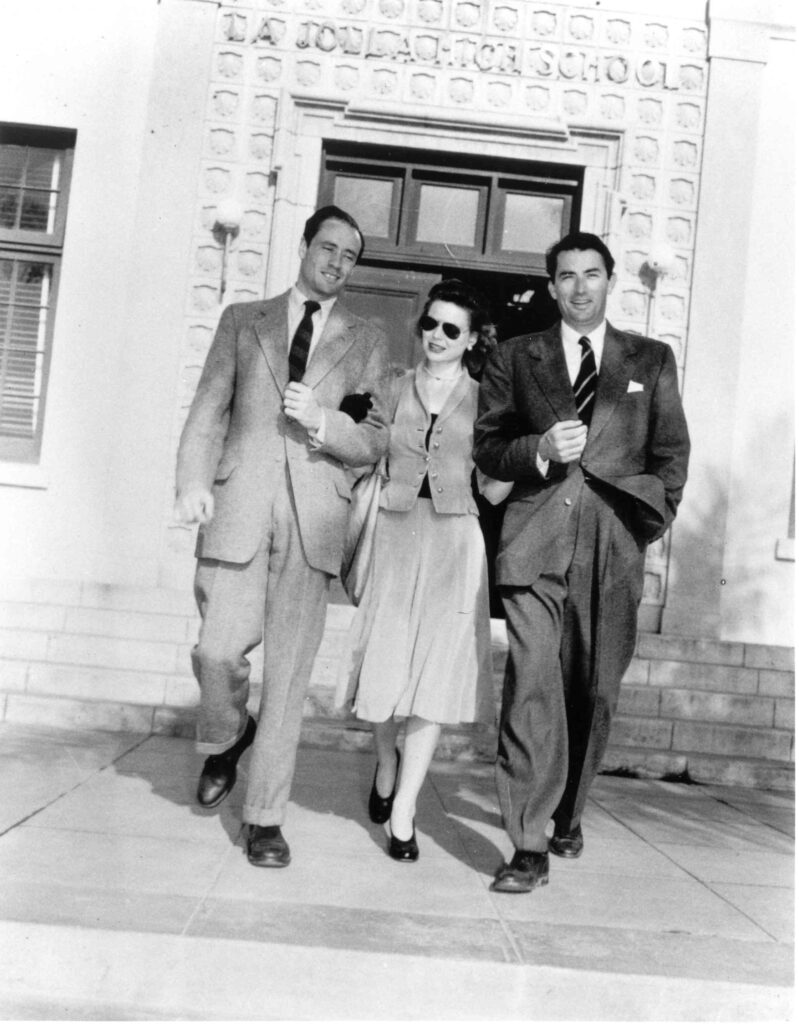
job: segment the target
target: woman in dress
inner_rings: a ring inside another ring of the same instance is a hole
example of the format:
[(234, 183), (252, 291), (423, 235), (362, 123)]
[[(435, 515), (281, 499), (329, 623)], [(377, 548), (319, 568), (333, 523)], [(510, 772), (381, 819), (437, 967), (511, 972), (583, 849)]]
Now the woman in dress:
[[(424, 352), (422, 361), (395, 381), (387, 482), (382, 492), (376, 532), (373, 564), (350, 630), (348, 659), (343, 663), (338, 688), (338, 704), (351, 703), (356, 716), (372, 724), (377, 764), (369, 802), (369, 816), (374, 823), (390, 823), (388, 854), (396, 860), (410, 862), (419, 858), (415, 832), (416, 801), (435, 752), (442, 724), (479, 721), (494, 723), (488, 584), (484, 544), (471, 487), (473, 424), (476, 416), (478, 385), (469, 372), (478, 373), (496, 336), (481, 295), (453, 278), (432, 287), (417, 325)], [(404, 721), (406, 733), (401, 757), (396, 742)]]

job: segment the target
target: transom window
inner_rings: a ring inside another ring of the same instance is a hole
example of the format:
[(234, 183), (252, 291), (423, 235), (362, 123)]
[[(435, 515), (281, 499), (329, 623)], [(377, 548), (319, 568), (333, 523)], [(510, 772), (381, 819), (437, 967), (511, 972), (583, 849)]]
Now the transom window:
[(355, 216), (365, 234), (365, 257), (414, 263), (457, 260), (462, 265), (478, 266), (486, 270), (509, 270), (544, 273), (546, 249), (576, 225), (572, 223), (582, 185), (582, 169), (536, 164), (531, 173), (522, 173), (520, 162), (449, 154), (445, 166), (440, 156), (412, 151), (382, 151), (366, 146), (357, 149), (330, 142), (325, 150), (320, 193), (323, 201), (335, 203)]
[(68, 192), (75, 132), (0, 124), (0, 460), (28, 462), (37, 461), (40, 449), (58, 280), (63, 244)]

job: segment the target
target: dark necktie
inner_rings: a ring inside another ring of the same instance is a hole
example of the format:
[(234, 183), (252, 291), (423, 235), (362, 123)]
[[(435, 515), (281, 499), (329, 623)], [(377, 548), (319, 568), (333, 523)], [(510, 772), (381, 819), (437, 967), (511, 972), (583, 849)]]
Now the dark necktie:
[(586, 426), (590, 425), (595, 397), (597, 380), (597, 369), (594, 354), (589, 339), (582, 336), (579, 341), (582, 351), (581, 365), (573, 385), (578, 414), (581, 420)]
[(313, 332), (312, 315), (321, 308), (318, 302), (309, 300), (304, 303), (305, 312), (294, 334), (289, 353), (289, 381), (301, 381), (305, 371)]

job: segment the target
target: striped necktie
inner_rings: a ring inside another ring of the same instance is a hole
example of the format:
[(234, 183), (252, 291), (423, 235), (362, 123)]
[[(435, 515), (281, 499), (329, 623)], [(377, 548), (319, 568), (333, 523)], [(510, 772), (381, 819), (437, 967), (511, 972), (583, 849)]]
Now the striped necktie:
[(293, 337), (289, 353), (289, 381), (301, 381), (305, 371), (313, 333), (312, 315), (321, 308), (318, 302), (309, 300), (304, 303), (305, 311)]
[(573, 385), (578, 414), (581, 420), (586, 426), (590, 425), (596, 392), (597, 370), (594, 354), (589, 339), (583, 336), (578, 340), (582, 350), (581, 364), (576, 378)]

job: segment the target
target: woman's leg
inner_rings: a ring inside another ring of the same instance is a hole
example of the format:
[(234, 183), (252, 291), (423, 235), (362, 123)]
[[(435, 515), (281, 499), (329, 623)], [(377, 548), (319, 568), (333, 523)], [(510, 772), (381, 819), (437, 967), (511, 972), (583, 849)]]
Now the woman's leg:
[(441, 725), (415, 716), (410, 716), (407, 721), (404, 746), (401, 761), (399, 782), (395, 796), (390, 820), (392, 833), (398, 840), (409, 840), (413, 833), (417, 798), (429, 769), (441, 731)]
[(387, 801), (395, 787), (397, 764), (396, 752), (397, 738), (401, 723), (392, 717), (383, 722), (372, 723), (373, 738), (377, 757), (377, 771), (375, 780), (378, 795)]

